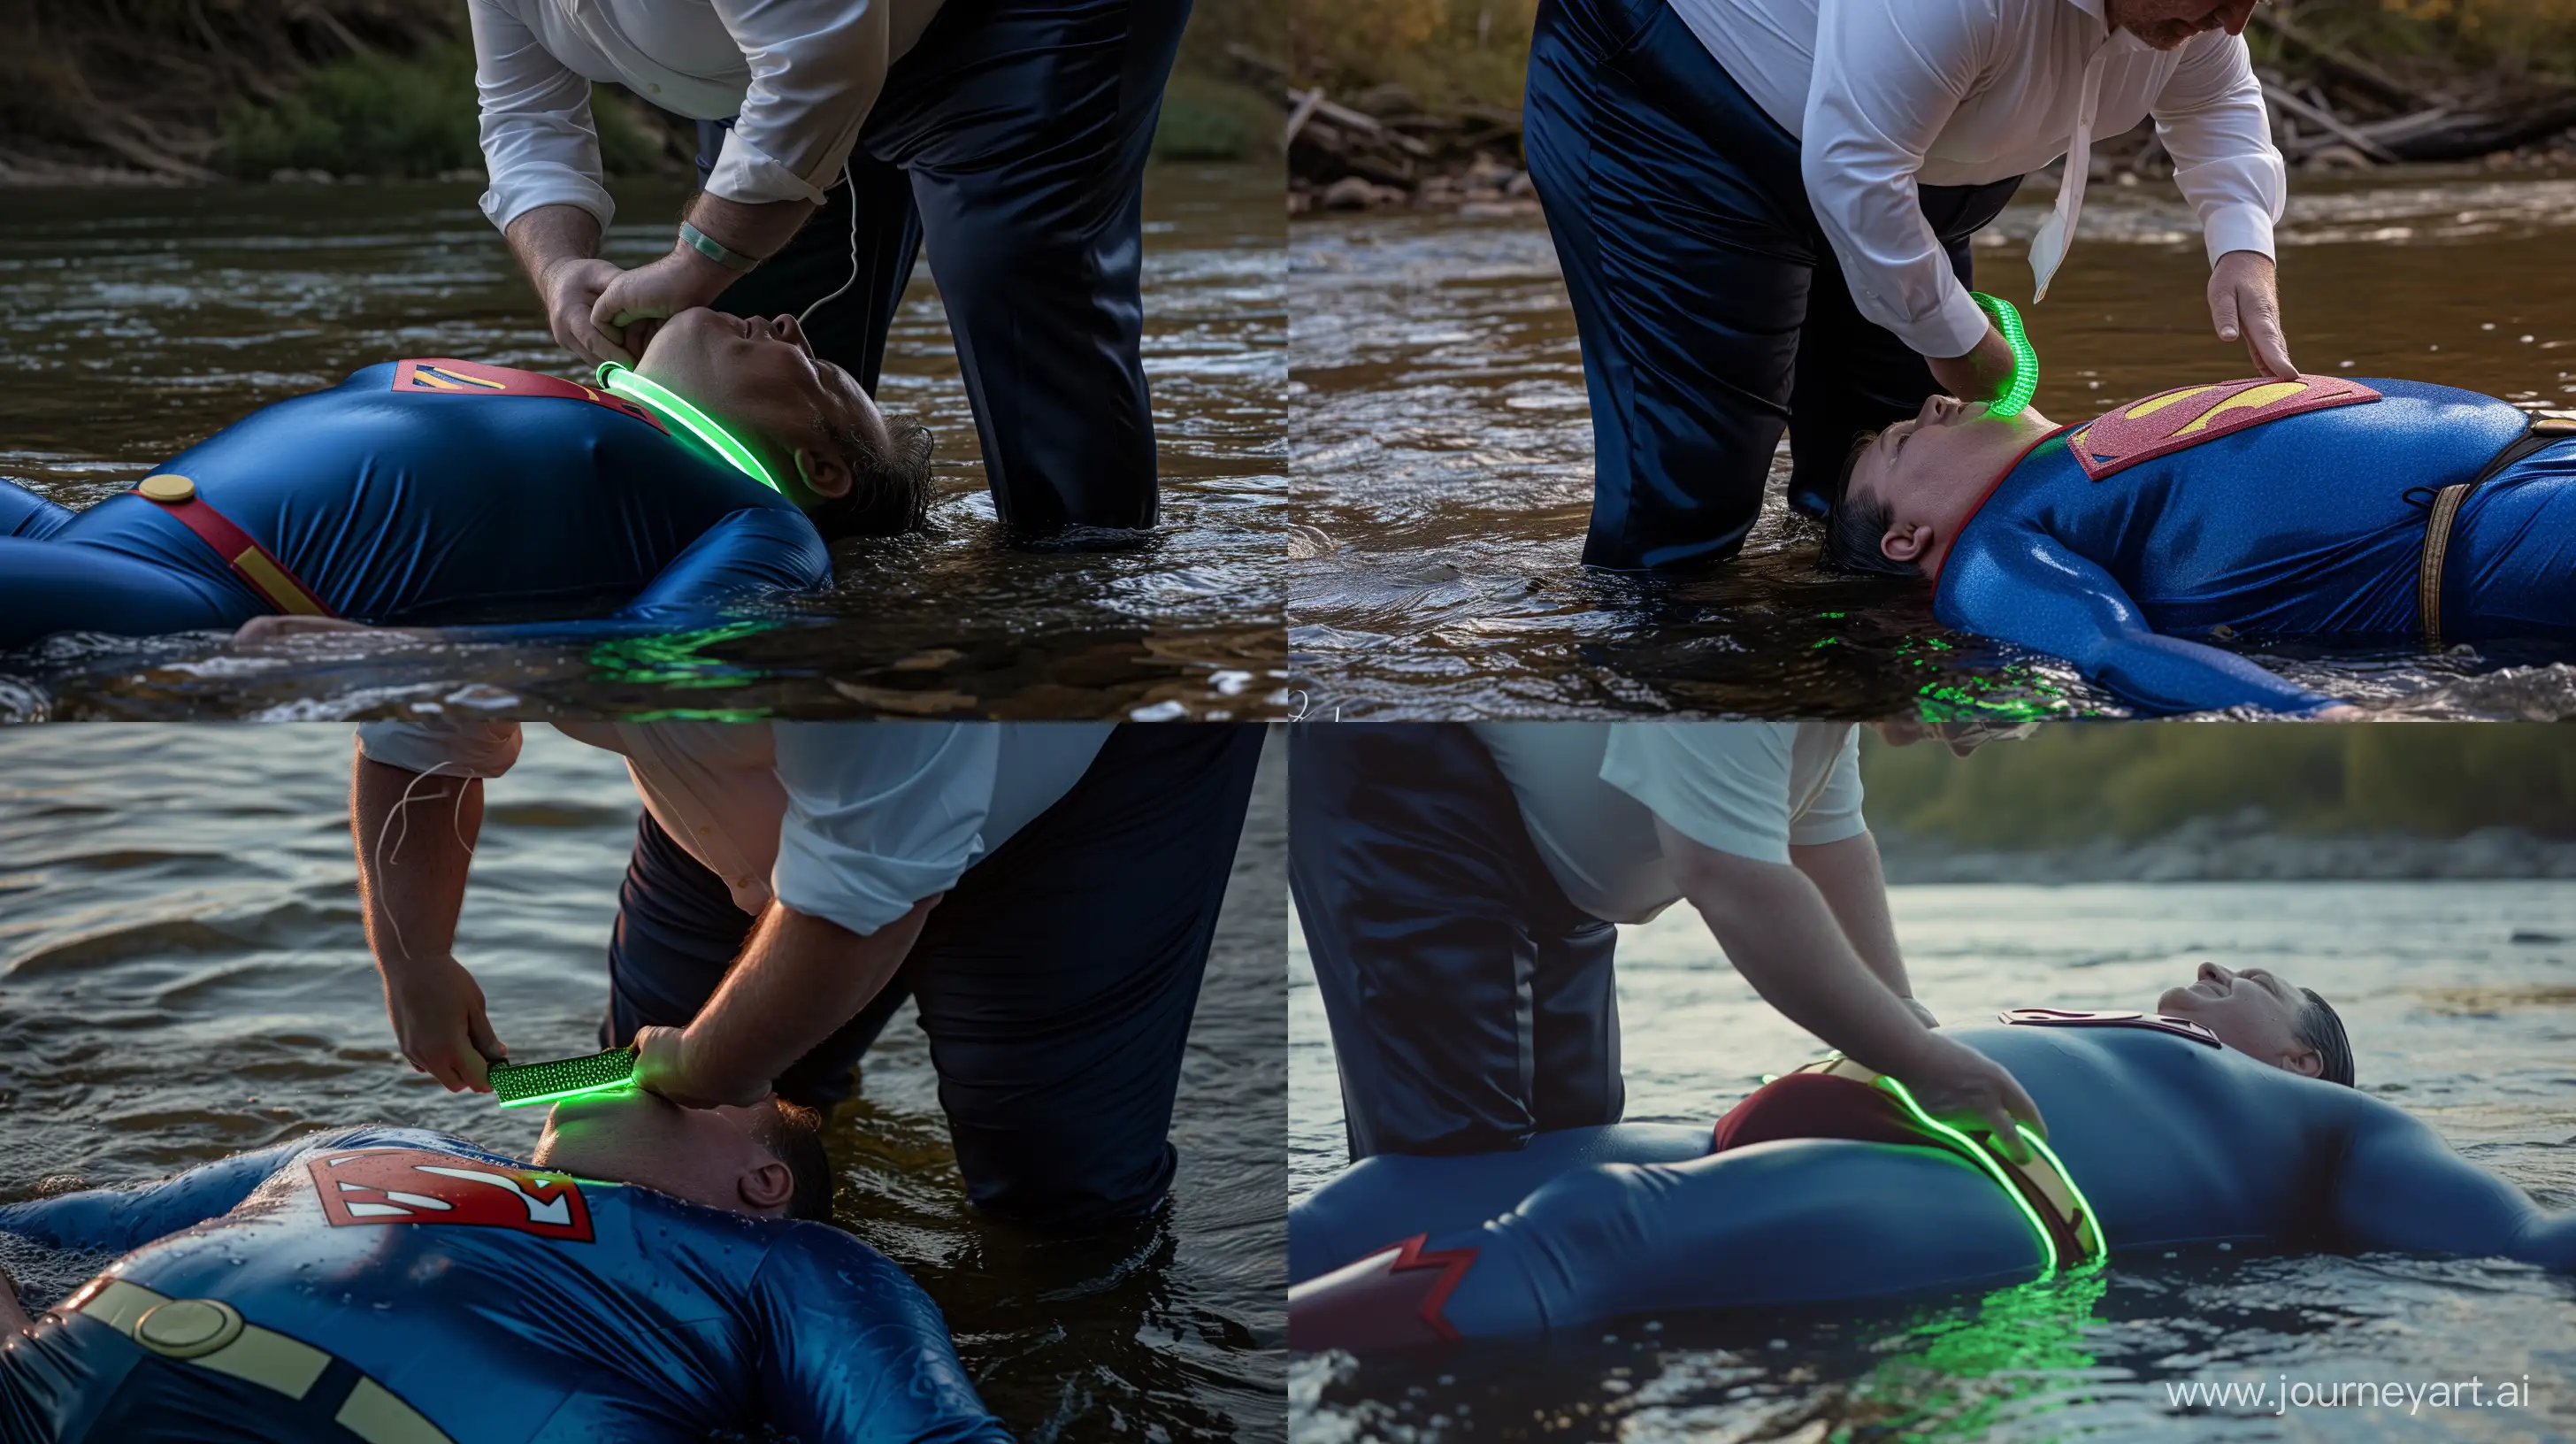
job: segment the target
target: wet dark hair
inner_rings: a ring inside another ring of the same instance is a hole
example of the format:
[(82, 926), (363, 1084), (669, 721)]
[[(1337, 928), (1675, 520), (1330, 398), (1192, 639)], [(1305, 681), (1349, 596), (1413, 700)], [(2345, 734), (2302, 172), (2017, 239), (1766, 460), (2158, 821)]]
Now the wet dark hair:
[(892, 536), (924, 528), (931, 496), (930, 463), (935, 441), (928, 427), (915, 418), (885, 418), (890, 445), (882, 450), (856, 428), (817, 414), (818, 423), (852, 475), (849, 492), (807, 508), (805, 514), (829, 544), (842, 538)]
[(2302, 987), (2299, 991), (2308, 1001), (2293, 1021), (2293, 1032), (2298, 1041), (2318, 1052), (2321, 1059), (2320, 1078), (2348, 1087), (2355, 1087), (2355, 1064), (2347, 1034), (2338, 1014), (2324, 998), (2312, 989)]
[(789, 1168), (794, 1184), (787, 1211), (792, 1218), (829, 1223), (832, 1219), (837, 1179), (821, 1141), (822, 1114), (814, 1109), (773, 1097), (771, 1111), (756, 1122), (751, 1132), (755, 1140)]
[(1922, 574), (1919, 564), (1886, 557), (1880, 545), (1892, 521), (1892, 505), (1883, 498), (1854, 499), (1850, 481), (1860, 459), (1881, 434), (1874, 430), (1860, 434), (1846, 456), (1839, 474), (1834, 499), (1826, 519), (1820, 560), (1828, 567), (1842, 571), (1915, 578)]

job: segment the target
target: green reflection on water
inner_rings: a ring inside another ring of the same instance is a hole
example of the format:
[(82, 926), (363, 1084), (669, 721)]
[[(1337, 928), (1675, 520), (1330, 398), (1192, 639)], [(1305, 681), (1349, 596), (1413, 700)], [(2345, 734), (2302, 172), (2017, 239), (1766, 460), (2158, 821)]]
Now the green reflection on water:
[(1886, 1345), (1895, 1349), (1851, 1388), (1856, 1412), (1876, 1416), (1833, 1431), (1833, 1439), (1892, 1437), (1927, 1441), (1987, 1439), (2006, 1422), (2026, 1423), (2030, 1415), (2053, 1412), (2081, 1401), (2082, 1395), (2068, 1388), (2069, 1375), (2093, 1368), (2097, 1357), (2082, 1341), (2107, 1286), (2100, 1264), (2051, 1279), (1997, 1290), (1965, 1310), (1920, 1323)]
[[(586, 660), (603, 681), (682, 688), (730, 686), (763, 674), (756, 669), (699, 655), (703, 649), (775, 629), (776, 622), (752, 621), (646, 637), (616, 639), (593, 646)], [(729, 712), (697, 712), (684, 709), (656, 715), (671, 717), (695, 717), (707, 720), (746, 720), (765, 715), (763, 711)]]

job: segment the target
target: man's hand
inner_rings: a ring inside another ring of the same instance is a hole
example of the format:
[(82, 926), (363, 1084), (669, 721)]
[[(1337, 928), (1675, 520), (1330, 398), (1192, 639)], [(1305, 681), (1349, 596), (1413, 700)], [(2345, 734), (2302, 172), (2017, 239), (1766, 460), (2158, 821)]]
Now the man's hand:
[(232, 640), (235, 646), (254, 647), (275, 643), (291, 637), (331, 631), (366, 630), (365, 623), (340, 618), (295, 614), (272, 614), (254, 617), (238, 628)]
[(2006, 1069), (1978, 1052), (1937, 1033), (1924, 1034), (1915, 1058), (1902, 1069), (1890, 1071), (1931, 1117), (1957, 1128), (1991, 1130), (2005, 1156), (2017, 1162), (2026, 1162), (2032, 1153), (2020, 1136), (2016, 1125), (2028, 1126), (2044, 1140), (2048, 1131), (2038, 1107)]
[(2220, 340), (2242, 341), (2253, 364), (2261, 373), (2284, 380), (2294, 378), (2299, 374), (2288, 353), (2282, 322), (2274, 260), (2255, 252), (2242, 250), (2225, 253), (2213, 270), (2207, 291), (2213, 324)]
[(1998, 329), (1991, 324), (1975, 349), (1962, 356), (1950, 358), (1924, 358), (1935, 379), (1947, 393), (1969, 402), (1989, 402), (2000, 396), (2012, 376), (2014, 363), (2011, 350)]
[(639, 1029), (633, 1042), (638, 1055), (633, 1077), (637, 1085), (683, 1107), (753, 1106), (769, 1095), (766, 1086), (746, 1096), (711, 1090), (690, 1066), (687, 1033), (682, 1029), (654, 1026)]
[(603, 295), (632, 274), (603, 259), (576, 257), (553, 261), (537, 280), (552, 335), (558, 343), (593, 367), (609, 360), (632, 366), (642, 350), (640, 342), (630, 348), (625, 337), (614, 329), (603, 329), (596, 320)]
[(450, 1091), (489, 1092), (488, 1064), (506, 1059), (507, 1051), (488, 1021), (483, 993), (469, 972), (451, 956), (445, 954), (384, 963), (382, 967), (388, 1009), (400, 1052), (416, 1070), (432, 1075)]
[(676, 246), (671, 253), (634, 271), (614, 272), (605, 289), (596, 293), (587, 317), (591, 328), (640, 356), (662, 321), (682, 311), (712, 303), (736, 277), (735, 273), (686, 246)]

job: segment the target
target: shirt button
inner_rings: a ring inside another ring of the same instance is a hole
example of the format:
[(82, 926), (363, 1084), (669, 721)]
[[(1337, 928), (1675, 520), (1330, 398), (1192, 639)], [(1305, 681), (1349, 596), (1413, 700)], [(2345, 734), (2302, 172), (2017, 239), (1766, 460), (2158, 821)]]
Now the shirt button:
[(661, 87), (656, 83), (648, 83), (646, 88), (649, 94), (660, 94)]

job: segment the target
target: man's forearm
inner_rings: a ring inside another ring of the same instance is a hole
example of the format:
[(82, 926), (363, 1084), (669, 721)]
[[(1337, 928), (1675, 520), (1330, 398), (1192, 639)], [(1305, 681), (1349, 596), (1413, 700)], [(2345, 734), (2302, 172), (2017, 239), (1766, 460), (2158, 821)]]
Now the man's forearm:
[(747, 204), (700, 192), (686, 207), (685, 218), (703, 234), (732, 250), (748, 256), (763, 259), (775, 254), (800, 230), (815, 208), (811, 203), (799, 200)]
[(1901, 998), (1913, 996), (1888, 906), (1884, 876), (1873, 834), (1865, 833), (1829, 844), (1791, 848), (1792, 863), (1820, 891), (1847, 941), (1870, 972)]
[(682, 1064), (697, 1092), (714, 1098), (748, 1098), (766, 1090), (780, 1073), (872, 1002), (901, 967), (938, 898), (933, 896), (874, 933), (862, 936), (824, 919), (773, 902), (717, 992), (684, 1032)]
[(484, 803), (481, 779), (425, 775), (358, 756), (353, 767), (351, 795), (352, 836), (357, 858), (361, 904), (370, 950), (381, 967), (413, 958), (450, 955)]
[(568, 203), (535, 207), (514, 219), (505, 230), (505, 239), (534, 288), (544, 296), (546, 275), (553, 266), (567, 260), (588, 259), (597, 256), (602, 235), (598, 220), (588, 211)]
[(1743, 858), (1706, 849), (1657, 822), (1668, 857), (1689, 898), (1734, 966), (1773, 1008), (1832, 1047), (1881, 1072), (1904, 1074), (1916, 1061), (1929, 1030), (1855, 953), (1820, 889), (1795, 867)]

